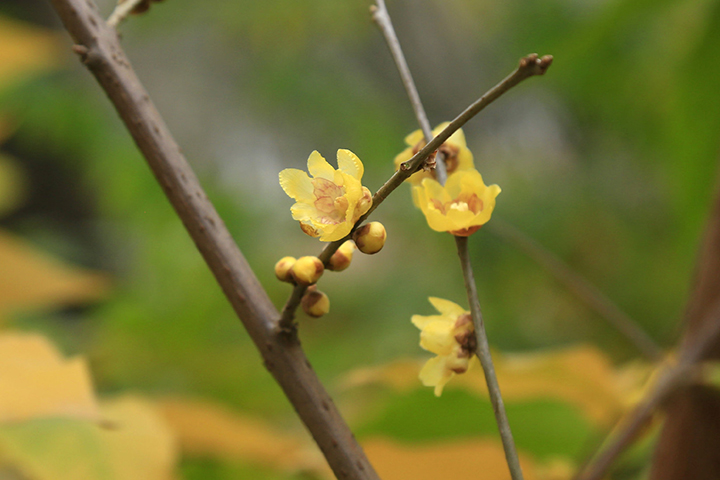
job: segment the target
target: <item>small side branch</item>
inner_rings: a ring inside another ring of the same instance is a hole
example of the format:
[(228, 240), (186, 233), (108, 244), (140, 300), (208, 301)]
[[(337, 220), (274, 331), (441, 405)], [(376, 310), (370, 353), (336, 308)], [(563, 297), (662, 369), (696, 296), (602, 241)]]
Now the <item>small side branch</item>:
[(482, 366), (491, 402), (500, 434), (507, 462), (511, 475), (512, 480), (522, 480), (523, 476), (517, 452), (501, 394), (490, 351), (487, 335), (485, 330), (474, 277), (468, 251), (468, 237), (455, 237), (459, 257), (462, 269), (467, 295), (470, 305), (477, 342), (477, 354)]
[(668, 397), (679, 389), (695, 382), (695, 370), (698, 364), (711, 349), (720, 335), (720, 302), (714, 306), (708, 318), (709, 322), (703, 322), (705, 327), (697, 336), (695, 341), (686, 345), (680, 352), (677, 364), (669, 368), (661, 374), (657, 383), (653, 389), (637, 407), (622, 421), (620, 430), (615, 434), (606, 448), (602, 450), (586, 468), (576, 476), (574, 480), (603, 480), (614, 462), (639, 436), (640, 431), (647, 425), (655, 411), (664, 404)]
[(504, 238), (523, 251), (567, 288), (574, 295), (589, 307), (595, 311), (630, 341), (644, 356), (653, 361), (660, 361), (663, 357), (663, 351), (647, 333), (626, 313), (613, 301), (581, 275), (572, 270), (565, 262), (527, 235), (515, 227), (494, 217), (490, 227), (491, 231)]

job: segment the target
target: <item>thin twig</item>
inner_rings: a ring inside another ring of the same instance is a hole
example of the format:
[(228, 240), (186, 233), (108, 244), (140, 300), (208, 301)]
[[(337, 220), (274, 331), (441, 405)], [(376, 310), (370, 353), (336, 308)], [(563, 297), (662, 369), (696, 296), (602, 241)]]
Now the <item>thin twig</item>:
[(468, 250), (468, 237), (455, 237), (459, 257), (462, 268), (464, 280), (474, 325), (477, 342), (477, 355), (480, 360), (484, 373), (489, 394), (502, 442), (507, 463), (513, 480), (522, 480), (523, 476), (508, 419), (506, 413), (491, 355), (480, 306)]
[[(385, 4), (384, 0), (377, 0), (377, 4), (370, 7), (372, 17), (381, 31), (389, 48), (395, 64), (400, 75), (402, 83), (407, 94), (419, 125), (423, 134), (426, 143), (432, 139), (432, 129), (425, 111), (414, 81), (398, 39), (393, 25)], [(437, 180), (444, 184), (447, 174), (444, 162), (441, 160), (430, 167), (434, 168)]]
[(261, 354), (266, 368), (271, 372), (320, 448), (338, 479), (375, 480), (379, 478), (310, 365), (295, 335), (277, 335), (275, 328), (280, 315), (261, 286), (177, 145), (170, 132), (136, 75), (119, 42), (116, 31), (104, 22), (92, 0), (52, 0), (53, 5), (76, 43), (73, 49), (96, 78), (114, 105), (167, 196)]
[[(523, 475), (503, 401), (493, 363), (485, 330), (467, 245), (467, 237), (456, 237), (456, 241), (475, 330), (477, 345), (477, 354), (482, 366), (508, 466), (513, 480), (523, 480)], [(424, 134), (426, 142), (430, 142), (432, 134), (426, 114), (397, 38), (392, 22), (383, 0), (377, 0), (377, 7), (372, 9), (374, 19), (383, 33), (398, 69), (418, 122)], [(443, 158), (438, 158), (435, 165), (437, 179), (442, 185), (446, 181), (447, 175)], [(542, 72), (548, 67), (553, 57), (544, 57), (539, 61), (547, 63)], [(537, 61), (537, 55), (524, 65), (521, 59), (521, 65), (526, 67)]]
[(124, 2), (118, 3), (113, 11), (109, 17), (107, 21), (107, 25), (113, 28), (117, 28), (117, 27), (138, 5), (145, 0), (125, 0)]
[[(401, 164), (399, 168), (373, 196), (373, 203), (371, 207), (356, 223), (353, 230), (363, 223), (383, 201), (394, 190), (419, 169), (428, 157), (436, 150), (456, 131), (486, 107), (514, 86), (526, 79), (536, 75), (543, 75), (552, 62), (552, 56), (548, 55), (539, 58), (537, 54), (531, 54), (520, 59), (519, 66), (512, 73), (486, 93), (454, 119), (450, 124), (431, 140), (409, 160)], [(306, 287), (295, 286), (293, 292), (283, 308), (282, 315), (277, 326), (279, 331), (292, 331), (295, 312), (302, 297), (299, 293)], [(347, 236), (328, 244), (319, 256), (320, 260), (326, 263), (339, 246), (351, 236), (352, 231)]]
[(714, 343), (720, 335), (720, 302), (717, 302), (707, 319), (715, 319), (714, 322), (704, 322), (704, 329), (696, 336), (696, 340), (682, 348), (677, 363), (660, 374), (658, 381), (653, 389), (645, 398), (625, 419), (621, 420), (622, 429), (613, 435), (613, 439), (607, 447), (603, 449), (585, 469), (576, 476), (574, 480), (599, 480), (603, 479), (615, 460), (639, 437), (639, 433), (644, 426), (648, 424), (657, 408), (663, 405), (669, 396), (682, 387), (695, 381), (694, 369), (706, 353), (712, 348)]
[(653, 361), (663, 360), (663, 351), (647, 333), (626, 313), (606, 295), (582, 276), (574, 271), (560, 258), (514, 226), (495, 217), (489, 226), (491, 231), (511, 242), (539, 264), (569, 290), (574, 295), (596, 312), (629, 340), (644, 356)]

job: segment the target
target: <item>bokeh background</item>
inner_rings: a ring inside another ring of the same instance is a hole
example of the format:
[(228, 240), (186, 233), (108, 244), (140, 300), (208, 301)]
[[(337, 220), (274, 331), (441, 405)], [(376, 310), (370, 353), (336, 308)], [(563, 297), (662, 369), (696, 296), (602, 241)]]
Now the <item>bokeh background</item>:
[[(167, 474), (186, 479), (274, 479), (323, 477), (322, 462), (161, 191), (103, 92), (70, 51), (71, 42), (46, 0), (5, 0), (0, 5), (0, 241), (0, 317), (4, 334), (42, 335), (66, 357), (85, 357), (98, 399), (131, 394), (165, 413), (169, 451)], [(622, 0), (505, 2), (493, 0), (390, 0), (388, 6), (432, 124), (449, 120), (506, 75), (526, 53), (553, 54), (556, 60), (546, 76), (525, 81), (467, 124), (463, 131), (485, 181), (503, 187), (494, 216), (524, 232), (613, 299), (666, 351), (676, 344), (700, 236), (714, 188), (720, 133), (720, 3), (715, 0)], [(318, 254), (322, 245), (303, 234), (288, 213), (292, 201), (280, 190), (276, 174), (285, 167), (301, 168), (315, 148), (330, 160), (338, 148), (352, 149), (365, 163), (364, 184), (374, 191), (393, 173), (393, 157), (405, 148), (403, 137), (418, 128), (388, 51), (368, 12), (370, 1), (293, 0), (199, 2), (167, 0), (120, 26), (128, 56), (253, 269), (279, 308), (291, 290), (274, 278), (273, 265), (281, 256)], [(357, 254), (349, 271), (327, 274), (320, 286), (331, 298), (331, 313), (320, 320), (299, 316), (301, 338), (310, 360), (378, 464), (423, 464), (422, 473), (386, 471), (384, 478), (424, 478), (434, 465), (499, 464), (496, 478), (505, 478), (496, 440), (489, 401), (470, 380), (449, 387), (439, 400), (414, 379), (414, 362), (430, 356), (420, 350), (410, 315), (433, 313), (426, 297), (435, 295), (467, 306), (452, 237), (429, 230), (403, 186), (373, 216), (389, 230), (386, 247), (374, 257)], [(532, 478), (564, 479), (585, 460), (636, 395), (652, 367), (628, 341), (513, 243), (493, 229), (491, 221), (470, 242), (489, 337), (511, 392), (507, 410)], [(612, 478), (642, 478), (652, 448), (652, 430), (646, 442), (622, 460)], [(6, 462), (18, 478), (44, 478), (29, 466), (34, 456)], [(270, 448), (291, 441), (294, 456)], [(0, 427), (0, 451), (13, 443)], [(114, 2), (101, 0), (98, 6), (109, 16)], [(201, 435), (225, 427), (214, 439)]]

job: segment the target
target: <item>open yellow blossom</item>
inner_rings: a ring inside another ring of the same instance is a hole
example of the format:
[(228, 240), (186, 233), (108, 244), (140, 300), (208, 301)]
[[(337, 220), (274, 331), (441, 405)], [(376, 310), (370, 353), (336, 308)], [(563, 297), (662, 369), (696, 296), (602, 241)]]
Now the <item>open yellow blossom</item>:
[(476, 231), (489, 220), (495, 205), (495, 198), (501, 191), (500, 187), (496, 185), (485, 186), (480, 173), (475, 170), (464, 170), (455, 172), (449, 177), (444, 187), (434, 179), (427, 178), (422, 181), (421, 185), (413, 187), (413, 201), (423, 212), (429, 225), (433, 230), (441, 232), (445, 231), (457, 236), (468, 236)]
[(297, 201), (291, 208), (293, 218), (299, 221), (304, 233), (314, 237), (320, 237), (320, 241), (334, 241), (342, 238), (349, 233), (360, 216), (367, 212), (372, 204), (372, 193), (360, 183), (365, 169), (359, 158), (348, 150), (340, 149), (337, 153), (338, 169), (333, 168), (317, 151), (313, 151), (308, 159), (308, 170), (313, 179), (304, 171), (292, 168), (281, 171), (279, 175), (279, 182), (285, 193)]
[[(439, 151), (444, 154), (445, 162), (448, 175), (460, 170), (465, 170), (474, 169), (474, 162), (472, 153), (467, 147), (465, 137), (462, 129), (458, 129), (440, 146)], [(400, 164), (411, 159), (426, 144), (422, 130), (417, 130), (405, 138), (405, 143), (410, 146), (395, 157), (394, 161), (396, 170), (400, 168)], [(435, 179), (435, 169), (427, 171), (419, 171), (411, 176), (408, 180), (412, 185), (419, 185), (425, 177)], [(444, 122), (436, 127), (432, 133), (435, 136), (445, 129), (450, 122)]]
[(445, 385), (454, 375), (466, 372), (475, 358), (476, 342), (471, 314), (453, 302), (430, 296), (429, 301), (441, 315), (427, 316), (414, 315), (411, 320), (413, 324), (421, 330), (421, 336), (420, 347), (438, 355), (426, 362), (419, 375), (420, 379), (425, 386), (433, 386), (435, 395), (440, 396)]

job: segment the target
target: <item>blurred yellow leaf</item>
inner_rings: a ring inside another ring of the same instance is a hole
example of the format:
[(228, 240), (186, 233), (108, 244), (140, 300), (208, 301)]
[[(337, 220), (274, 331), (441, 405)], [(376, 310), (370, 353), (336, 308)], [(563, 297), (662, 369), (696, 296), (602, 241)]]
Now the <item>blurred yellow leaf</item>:
[(56, 66), (60, 57), (58, 53), (59, 35), (51, 31), (0, 16), (0, 66), (0, 91), (13, 83), (23, 80), (28, 76)]
[(99, 408), (93, 391), (91, 378), (86, 364), (83, 358), (64, 359), (48, 340), (38, 335), (5, 333), (0, 336), (0, 424), (8, 422), (19, 422), (30, 419), (46, 417), (72, 417), (99, 420)]
[(330, 472), (322, 456), (305, 432), (283, 432), (266, 422), (238, 414), (218, 404), (207, 401), (180, 399), (165, 399), (157, 403), (170, 427), (174, 432), (185, 454), (193, 456), (207, 456), (229, 460), (241, 460), (286, 471), (296, 471), (300, 470), (326, 474)]
[(0, 427), (0, 468), (13, 469), (31, 480), (168, 480), (172, 478), (177, 455), (172, 434), (151, 403), (136, 397), (128, 396), (102, 405), (102, 416), (108, 419), (110, 426), (101, 427), (98, 423), (79, 420), (57, 419), (36, 420)]
[(17, 238), (5, 232), (0, 231), (0, 320), (15, 310), (34, 310), (86, 302), (102, 298), (108, 290), (109, 282), (106, 276), (66, 264), (34, 249)]
[[(494, 353), (495, 365), (504, 400), (509, 402), (543, 398), (563, 401), (579, 408), (593, 421), (601, 425), (608, 425), (614, 422), (624, 410), (623, 392), (618, 385), (619, 373), (614, 370), (608, 358), (599, 350), (590, 346), (579, 346), (565, 349), (526, 354), (506, 354)], [(382, 366), (355, 370), (348, 375), (343, 383), (345, 389), (368, 384), (383, 384), (399, 390), (423, 388), (417, 378), (421, 362), (414, 360), (401, 360)], [(487, 397), (487, 391), (481, 368), (475, 368), (462, 375), (458, 375), (448, 384), (448, 388), (462, 388)]]
[[(363, 448), (382, 480), (431, 480), (457, 478), (481, 478), (485, 480), (510, 480), (510, 476), (501, 444), (499, 440), (477, 439), (418, 445), (405, 445), (385, 439), (378, 438), (363, 442)], [(521, 454), (520, 460), (525, 480), (561, 480), (571, 478), (558, 473), (558, 469), (547, 470), (547, 476), (537, 476), (535, 463), (528, 457)]]

